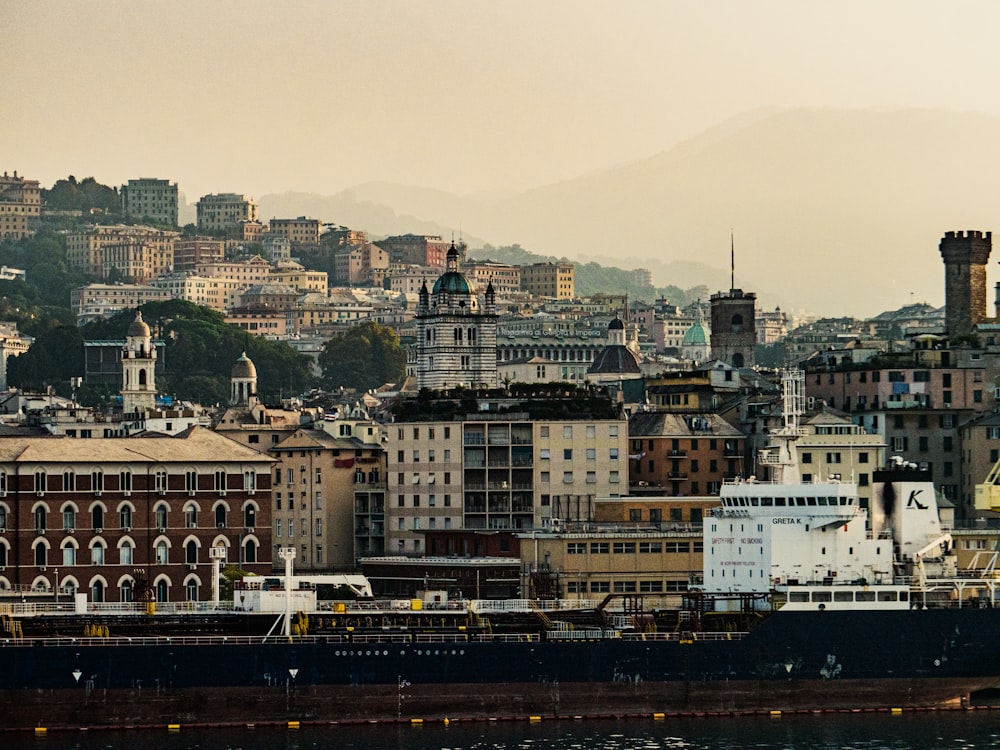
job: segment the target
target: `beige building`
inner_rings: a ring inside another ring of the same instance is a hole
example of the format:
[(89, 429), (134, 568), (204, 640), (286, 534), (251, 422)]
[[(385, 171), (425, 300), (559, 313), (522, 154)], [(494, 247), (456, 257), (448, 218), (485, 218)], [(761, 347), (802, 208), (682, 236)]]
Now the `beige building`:
[(133, 283), (142, 284), (154, 277), (173, 271), (173, 246), (149, 243), (138, 237), (126, 237), (119, 242), (106, 245), (103, 249), (103, 275), (106, 279), (114, 272)]
[(522, 589), (530, 599), (540, 589), (565, 598), (600, 601), (609, 594), (641, 594), (650, 597), (658, 595), (675, 597), (701, 581), (703, 560), (702, 529), (693, 527), (667, 530), (621, 528), (598, 526), (591, 530), (575, 530), (526, 534), (519, 534), (522, 565)]
[(198, 274), (237, 282), (249, 286), (271, 280), (270, 276), (271, 270), (270, 264), (260, 256), (255, 256), (249, 260), (241, 262), (213, 262), (197, 264), (195, 269)]
[(803, 482), (823, 482), (835, 479), (857, 482), (860, 507), (869, 508), (872, 492), (871, 481), (873, 472), (886, 464), (887, 445), (883, 436), (867, 433), (844, 416), (830, 411), (823, 411), (812, 417), (802, 420), (801, 426), (805, 432), (794, 444), (798, 455), (798, 462)]
[(134, 309), (149, 302), (170, 300), (170, 291), (150, 285), (126, 284), (91, 284), (71, 290), (71, 307), (77, 318), (77, 324), (81, 326), (92, 321), (109, 317), (125, 309)]
[(348, 246), (338, 251), (334, 256), (334, 266), (335, 276), (338, 283), (350, 285), (382, 285), (390, 267), (388, 252), (377, 245), (370, 243), (364, 243), (358, 245)]
[(492, 284), (495, 294), (499, 297), (509, 297), (518, 294), (521, 290), (521, 267), (486, 260), (488, 261), (475, 261), (467, 263), (462, 267), (462, 271), (477, 289), (485, 289), (488, 284)]
[(303, 216), (293, 219), (280, 219), (272, 218), (269, 224), (269, 234), (286, 237), (292, 244), (306, 244), (315, 245), (319, 244), (322, 227), (322, 222), (318, 219), (310, 219)]
[[(141, 226), (109, 225), (105, 226), (94, 225), (83, 231), (71, 232), (66, 235), (67, 264), (70, 270), (81, 272), (102, 278), (107, 276), (108, 269), (105, 264), (106, 257), (112, 257), (116, 263), (130, 265), (125, 259), (135, 255), (148, 255), (149, 262), (159, 267), (173, 265), (173, 245), (180, 233)], [(139, 250), (137, 246), (145, 246), (145, 250)]]
[(324, 271), (308, 270), (300, 264), (290, 261), (282, 261), (270, 270), (269, 282), (291, 287), (303, 293), (310, 292), (326, 293), (328, 286), (328, 274)]
[(171, 183), (167, 180), (148, 178), (130, 179), (127, 184), (121, 187), (120, 194), (123, 213), (133, 218), (146, 219), (171, 226), (178, 226), (178, 183)]
[(15, 322), (0, 322), (0, 390), (7, 391), (7, 365), (10, 358), (18, 356), (26, 352), (33, 342), (34, 338), (19, 332)]
[(255, 200), (243, 194), (225, 193), (204, 195), (196, 204), (198, 230), (206, 232), (228, 231), (238, 228), (241, 222), (258, 222), (258, 206)]
[(567, 300), (575, 297), (575, 266), (571, 263), (537, 263), (529, 265), (522, 266), (520, 270), (520, 288), (535, 296), (552, 298), (559, 300)]
[(216, 310), (223, 312), (238, 305), (240, 294), (249, 286), (242, 282), (230, 280), (221, 277), (200, 275), (196, 273), (187, 272), (162, 275), (150, 281), (150, 285), (167, 293), (170, 299), (181, 299)]
[(430, 288), (441, 275), (440, 269), (431, 267), (401, 264), (392, 264), (389, 270), (390, 291), (399, 294), (417, 294), (425, 283)]
[(16, 170), (11, 177), (6, 171), (0, 179), (0, 239), (19, 239), (33, 234), (32, 223), (40, 217), (41, 201), (41, 192), (38, 180), (29, 180), (18, 176)]
[(544, 529), (567, 521), (592, 521), (596, 498), (613, 496), (627, 492), (627, 423), (621, 419), (596, 421), (508, 419), (493, 415), (497, 419), (438, 422), (397, 422), (388, 429), (387, 457), (388, 489), (386, 515), (386, 552), (422, 554), (422, 531), (438, 529)]

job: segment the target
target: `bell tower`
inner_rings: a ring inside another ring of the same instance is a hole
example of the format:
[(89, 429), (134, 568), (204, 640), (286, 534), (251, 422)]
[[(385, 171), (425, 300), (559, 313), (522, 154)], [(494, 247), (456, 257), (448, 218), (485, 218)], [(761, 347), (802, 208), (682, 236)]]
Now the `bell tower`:
[(122, 394), (123, 412), (127, 414), (147, 411), (155, 409), (155, 399), (156, 395), (155, 378), (156, 350), (153, 345), (149, 326), (143, 321), (141, 312), (137, 311), (135, 320), (130, 324), (122, 354), (123, 380)]

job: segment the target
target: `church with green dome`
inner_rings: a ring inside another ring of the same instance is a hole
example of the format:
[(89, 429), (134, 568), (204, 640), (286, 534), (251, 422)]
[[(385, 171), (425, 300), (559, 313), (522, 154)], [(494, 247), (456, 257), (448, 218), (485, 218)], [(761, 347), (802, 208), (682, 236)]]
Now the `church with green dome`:
[(498, 317), (494, 290), (491, 282), (484, 291), (482, 308), (475, 287), (459, 269), (459, 254), (453, 242), (446, 258), (446, 270), (429, 291), (425, 282), (420, 289), (416, 318), (417, 336), (416, 374), (418, 387), (441, 390), (462, 387), (497, 387), (497, 333)]

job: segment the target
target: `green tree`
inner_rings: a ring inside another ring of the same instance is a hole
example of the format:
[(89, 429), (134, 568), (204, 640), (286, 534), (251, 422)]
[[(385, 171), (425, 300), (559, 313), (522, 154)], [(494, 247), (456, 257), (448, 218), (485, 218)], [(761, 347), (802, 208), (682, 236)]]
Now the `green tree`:
[(88, 177), (79, 182), (71, 175), (66, 179), (57, 181), (50, 190), (42, 190), (42, 197), (48, 207), (63, 210), (80, 210), (86, 213), (92, 209), (96, 209), (105, 213), (118, 213), (120, 209), (120, 201), (117, 189), (99, 183), (92, 177)]
[(402, 379), (405, 374), (405, 354), (400, 344), (399, 336), (392, 328), (383, 326), (373, 321), (366, 321), (340, 334), (334, 336), (325, 343), (319, 358), (323, 386), (329, 390), (343, 387), (366, 390)]

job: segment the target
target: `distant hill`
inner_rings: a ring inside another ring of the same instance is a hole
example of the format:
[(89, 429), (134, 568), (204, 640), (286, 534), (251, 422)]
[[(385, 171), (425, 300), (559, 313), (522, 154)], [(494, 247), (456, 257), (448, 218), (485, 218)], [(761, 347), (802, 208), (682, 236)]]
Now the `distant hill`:
[(936, 245), (946, 230), (991, 229), (1000, 201), (994, 178), (1000, 169), (1000, 118), (974, 113), (916, 110), (847, 111), (823, 109), (769, 110), (748, 113), (650, 158), (518, 194), (456, 196), (432, 190), (373, 182), (328, 198), (290, 194), (261, 197), (262, 217), (308, 214), (377, 233), (426, 232), (447, 236), (458, 228), (471, 246), (516, 244), (542, 255), (652, 270), (656, 286), (707, 284), (712, 290), (729, 288), (730, 232), (735, 232), (736, 286), (757, 292), (762, 307), (796, 308), (819, 314), (865, 316), (913, 302), (943, 303), (943, 272)]

